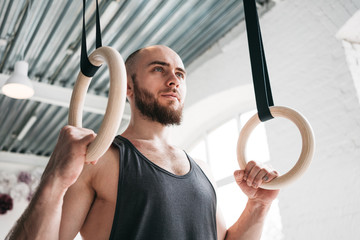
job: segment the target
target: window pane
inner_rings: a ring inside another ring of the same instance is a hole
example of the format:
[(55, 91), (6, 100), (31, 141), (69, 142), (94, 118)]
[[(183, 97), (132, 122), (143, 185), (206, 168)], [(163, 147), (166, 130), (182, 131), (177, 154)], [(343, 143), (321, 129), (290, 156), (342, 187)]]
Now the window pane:
[(75, 236), (74, 240), (81, 240), (82, 238), (79, 232), (76, 237)]
[[(246, 151), (245, 155), (247, 160), (247, 161), (252, 160), (259, 162), (268, 162), (270, 157), (268, 145), (266, 132), (265, 127), (263, 123), (260, 123), (252, 132), (247, 142)], [(255, 110), (240, 115), (240, 122), (243, 127), (249, 119), (257, 112)]]
[[(233, 179), (232, 175), (234, 170), (239, 168), (236, 157), (236, 151), (238, 135), (237, 118), (227, 122), (211, 132), (207, 136), (207, 145), (205, 139), (196, 144), (193, 149), (189, 152), (192, 157), (205, 160), (208, 153), (209, 162), (218, 185), (217, 195), (218, 203), (223, 213), (227, 227), (232, 226), (240, 216), (246, 205), (247, 199)], [(248, 141), (247, 152), (249, 157), (246, 159), (251, 159), (262, 162), (269, 161), (269, 152), (267, 138), (264, 125), (260, 124), (253, 132)], [(281, 220), (277, 198), (273, 203), (265, 222), (261, 240), (279, 240), (283, 239)], [(241, 115), (239, 124), (243, 125), (256, 111), (252, 111)]]
[(218, 187), (217, 194), (218, 203), (222, 211), (226, 224), (227, 228), (233, 225), (237, 220), (244, 209), (247, 201), (247, 197), (242, 192), (236, 183), (237, 182), (233, 182), (229, 184), (219, 188)]
[(236, 148), (238, 135), (236, 119), (232, 119), (213, 131), (208, 134), (208, 148), (209, 155), (210, 165), (213, 171), (215, 179), (218, 180), (226, 177), (233, 174), (234, 171), (239, 168), (237, 161), (236, 154)]
[[(226, 224), (228, 228), (232, 226), (237, 220), (240, 216), (246, 205), (247, 201), (247, 197), (242, 192), (238, 186), (235, 182), (234, 182), (218, 189), (217, 193), (218, 203), (222, 211)], [(261, 240), (279, 240), (283, 239), (282, 227), (278, 199), (275, 199), (272, 204), (265, 221), (262, 235)]]
[(192, 158), (197, 159), (208, 162), (206, 154), (206, 147), (205, 142), (206, 141), (202, 140), (193, 147), (189, 152), (189, 154)]
[(284, 238), (284, 234), (282, 232), (282, 225), (280, 212), (279, 205), (279, 200), (275, 199), (272, 204), (267, 216), (265, 220), (263, 232), (261, 239), (262, 240), (280, 240)]

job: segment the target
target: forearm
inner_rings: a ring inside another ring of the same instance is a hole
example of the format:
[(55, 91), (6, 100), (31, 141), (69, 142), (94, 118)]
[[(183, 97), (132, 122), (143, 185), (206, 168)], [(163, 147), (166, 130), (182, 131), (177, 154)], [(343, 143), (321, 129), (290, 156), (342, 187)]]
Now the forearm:
[(265, 205), (254, 202), (248, 201), (248, 202), (243, 212), (240, 217), (235, 224), (228, 229), (225, 239), (228, 240), (234, 240), (232, 239), (240, 240), (244, 239), (249, 240), (256, 240), (261, 238), (262, 231), (264, 223), (265, 218), (269, 210), (270, 205)]
[(38, 189), (35, 194), (29, 205), (12, 230), (7, 237), (6, 240), (35, 239), (57, 239), (59, 235), (63, 198), (66, 190), (60, 188), (55, 179), (49, 177), (41, 182)]

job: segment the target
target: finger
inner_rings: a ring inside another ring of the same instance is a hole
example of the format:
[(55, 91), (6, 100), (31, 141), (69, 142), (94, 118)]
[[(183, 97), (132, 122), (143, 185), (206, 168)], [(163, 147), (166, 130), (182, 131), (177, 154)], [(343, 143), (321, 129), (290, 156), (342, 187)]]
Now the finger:
[(264, 181), (267, 179), (268, 179), (268, 171), (265, 169), (261, 169), (257, 175), (256, 176), (253, 182), (253, 186), (256, 188), (258, 188), (263, 182)]
[(269, 182), (273, 180), (274, 179), (279, 176), (278, 172), (274, 170), (274, 171), (269, 172), (266, 176), (268, 178), (263, 180), (265, 181), (263, 182)]
[(81, 144), (87, 145), (89, 144), (95, 139), (96, 135), (92, 130), (91, 132), (90, 132), (85, 136), (81, 139)]
[(246, 166), (244, 170), (244, 180), (247, 181), (249, 173), (250, 173), (252, 169), (256, 164), (254, 161), (249, 161)]
[(244, 179), (244, 170), (237, 170), (234, 172), (234, 176), (235, 180), (239, 186), (243, 181)]
[(258, 175), (261, 170), (261, 168), (257, 165), (255, 165), (251, 170), (248, 176), (247, 181), (248, 186), (254, 186), (254, 180), (257, 175)]

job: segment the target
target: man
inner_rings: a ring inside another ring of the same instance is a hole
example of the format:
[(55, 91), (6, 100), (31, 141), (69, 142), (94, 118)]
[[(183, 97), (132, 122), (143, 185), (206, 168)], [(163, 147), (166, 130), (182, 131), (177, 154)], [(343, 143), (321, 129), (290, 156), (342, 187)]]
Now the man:
[(120, 136), (116, 137), (112, 146), (99, 160), (91, 165), (84, 165), (87, 145), (96, 137), (91, 130), (66, 126), (61, 130), (57, 144), (42, 177), (40, 185), (28, 208), (10, 234), (9, 239), (73, 239), (80, 230), (83, 239), (197, 239), (201, 240), (220, 239), (260, 239), (263, 223), (272, 202), (278, 194), (277, 190), (265, 190), (257, 187), (264, 181), (268, 182), (276, 177), (277, 173), (260, 167), (254, 162), (249, 162), (244, 170), (238, 170), (234, 173), (236, 181), (242, 190), (249, 198), (246, 208), (234, 225), (226, 229), (220, 210), (216, 205), (215, 183), (206, 164), (200, 161), (195, 162), (183, 151), (169, 143), (169, 125), (180, 124), (186, 92), (186, 73), (180, 57), (172, 50), (165, 46), (150, 46), (137, 51), (130, 56), (126, 62), (128, 83), (127, 88), (127, 95), (131, 108), (131, 121), (125, 132)]

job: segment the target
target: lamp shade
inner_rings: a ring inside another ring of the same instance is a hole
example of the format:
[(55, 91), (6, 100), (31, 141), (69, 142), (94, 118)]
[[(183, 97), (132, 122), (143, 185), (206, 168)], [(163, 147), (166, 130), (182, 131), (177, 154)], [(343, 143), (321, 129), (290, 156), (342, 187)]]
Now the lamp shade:
[(21, 99), (26, 99), (32, 97), (34, 93), (34, 90), (31, 81), (27, 76), (28, 72), (28, 63), (25, 61), (19, 61), (15, 63), (15, 67), (14, 72), (10, 78), (6, 81), (2, 88), (2, 92), (7, 96), (12, 98)]

